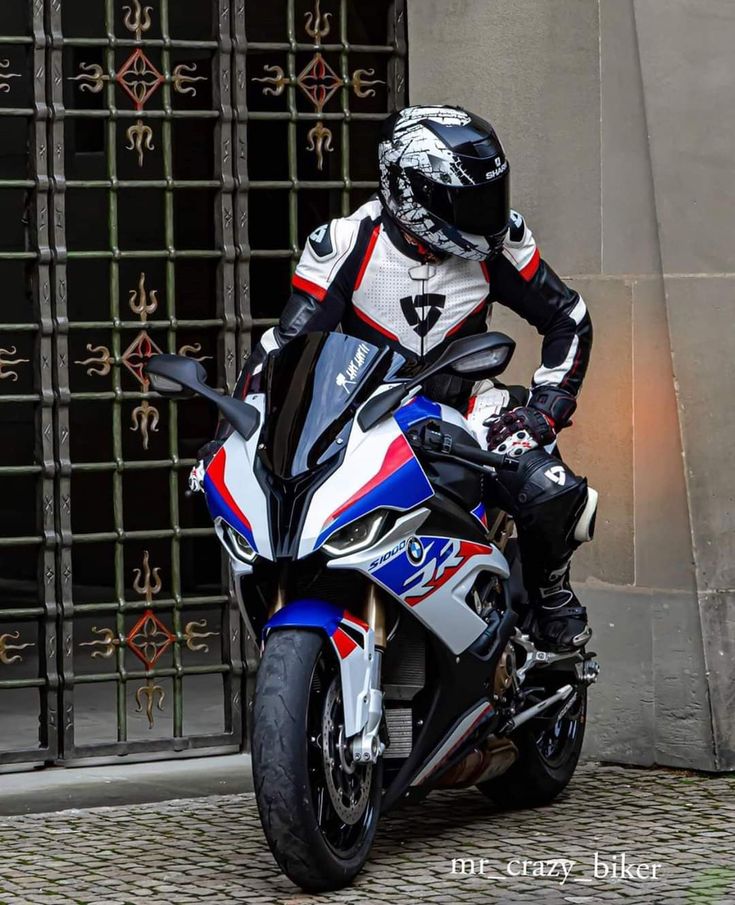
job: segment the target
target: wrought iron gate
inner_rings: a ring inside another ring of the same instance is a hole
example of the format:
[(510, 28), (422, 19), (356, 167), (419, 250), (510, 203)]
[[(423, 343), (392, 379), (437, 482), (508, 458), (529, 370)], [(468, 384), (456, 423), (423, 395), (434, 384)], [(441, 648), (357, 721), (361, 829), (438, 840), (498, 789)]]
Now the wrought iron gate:
[(10, 0), (0, 5), (0, 629), (0, 765), (160, 752), (239, 750), (243, 737), (243, 641), (216, 542), (200, 500), (185, 497), (186, 477), (198, 447), (214, 430), (214, 415), (197, 400), (164, 401), (151, 392), (142, 365), (152, 352), (173, 350), (199, 359), (220, 386), (231, 387), (249, 343), (277, 318), (303, 238), (317, 225), (358, 205), (374, 188), (378, 122), (405, 97), (405, 21), (403, 0), (360, 3), (343, 0), (278, 0), (270, 4), (213, 0), (196, 4), (154, 0)]

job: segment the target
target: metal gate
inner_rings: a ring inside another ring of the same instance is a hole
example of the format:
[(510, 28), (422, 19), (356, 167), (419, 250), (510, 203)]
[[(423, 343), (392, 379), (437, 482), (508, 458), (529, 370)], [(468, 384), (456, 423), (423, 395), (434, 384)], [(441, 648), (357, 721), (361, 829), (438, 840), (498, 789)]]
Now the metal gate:
[(405, 21), (403, 1), (281, 0), (268, 4), (223, 0), (195, 4), (158, 0), (8, 0), (0, 6), (0, 602), (0, 764), (74, 762), (80, 758), (239, 750), (243, 740), (243, 680), (253, 647), (243, 642), (218, 547), (201, 500), (185, 497), (186, 478), (197, 449), (214, 431), (214, 415), (197, 400), (165, 401), (151, 392), (142, 365), (153, 352), (174, 351), (202, 360), (212, 380), (230, 389), (249, 343), (277, 318), (303, 238), (319, 224), (360, 204), (374, 189), (377, 124), (405, 95)]

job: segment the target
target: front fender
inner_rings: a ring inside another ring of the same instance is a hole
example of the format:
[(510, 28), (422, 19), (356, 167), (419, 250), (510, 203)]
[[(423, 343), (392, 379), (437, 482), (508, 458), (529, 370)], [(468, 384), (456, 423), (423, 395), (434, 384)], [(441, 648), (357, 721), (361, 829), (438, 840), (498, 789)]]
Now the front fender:
[(286, 629), (314, 629), (322, 631), (329, 638), (336, 653), (341, 677), (346, 737), (351, 737), (362, 730), (368, 719), (372, 669), (376, 662), (375, 655), (374, 632), (367, 624), (343, 608), (319, 599), (307, 598), (291, 602), (278, 611), (263, 628), (264, 642), (271, 631)]

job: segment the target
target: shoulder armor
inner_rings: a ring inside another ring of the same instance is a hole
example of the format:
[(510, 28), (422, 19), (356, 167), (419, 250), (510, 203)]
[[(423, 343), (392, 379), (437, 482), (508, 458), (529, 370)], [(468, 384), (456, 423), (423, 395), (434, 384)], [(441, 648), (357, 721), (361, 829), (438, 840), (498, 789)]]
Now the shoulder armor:
[(307, 240), (295, 273), (293, 285), (319, 297), (319, 293), (314, 291), (314, 287), (320, 289), (323, 296), (353, 249), (357, 240), (360, 222), (349, 218), (339, 218), (319, 227), (311, 233)]
[(517, 211), (511, 211), (510, 220), (510, 227), (504, 243), (503, 254), (513, 265), (526, 280), (531, 280), (538, 269), (540, 261), (540, 254), (533, 235), (524, 218)]

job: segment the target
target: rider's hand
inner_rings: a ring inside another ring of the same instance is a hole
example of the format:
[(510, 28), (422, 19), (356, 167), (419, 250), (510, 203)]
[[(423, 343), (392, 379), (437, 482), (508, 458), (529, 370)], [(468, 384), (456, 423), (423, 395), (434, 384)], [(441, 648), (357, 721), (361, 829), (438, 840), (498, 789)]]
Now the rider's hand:
[(550, 419), (539, 411), (529, 406), (522, 406), (486, 420), (484, 424), (489, 427), (487, 442), (489, 450), (515, 455), (519, 455), (528, 450), (547, 445), (556, 439), (556, 432)]

